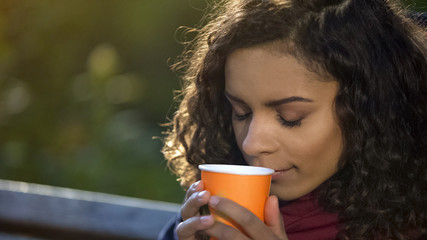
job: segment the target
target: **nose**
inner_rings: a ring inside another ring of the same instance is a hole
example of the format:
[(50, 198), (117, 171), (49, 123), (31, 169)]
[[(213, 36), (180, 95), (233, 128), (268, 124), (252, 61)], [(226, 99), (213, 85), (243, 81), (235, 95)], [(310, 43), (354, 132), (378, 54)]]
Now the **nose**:
[(260, 118), (253, 117), (251, 121), (247, 124), (245, 133), (243, 141), (241, 147), (243, 153), (249, 156), (256, 157), (262, 155), (273, 153), (277, 148), (277, 144), (275, 140), (275, 131), (273, 125), (266, 121)]

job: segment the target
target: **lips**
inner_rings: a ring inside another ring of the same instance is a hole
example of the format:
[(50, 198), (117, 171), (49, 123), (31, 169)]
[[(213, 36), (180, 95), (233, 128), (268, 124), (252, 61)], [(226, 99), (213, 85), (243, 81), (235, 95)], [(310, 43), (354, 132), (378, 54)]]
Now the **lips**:
[(294, 168), (295, 167), (289, 167), (291, 168), (283, 169), (275, 170), (275, 171), (272, 176), (272, 180), (276, 180), (281, 177)]

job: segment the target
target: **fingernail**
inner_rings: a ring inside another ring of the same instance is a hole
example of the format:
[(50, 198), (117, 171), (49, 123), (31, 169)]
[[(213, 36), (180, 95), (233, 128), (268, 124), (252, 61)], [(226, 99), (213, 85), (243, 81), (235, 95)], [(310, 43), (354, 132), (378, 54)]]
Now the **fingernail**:
[(213, 219), (212, 215), (207, 215), (205, 216), (201, 216), (200, 219), (201, 223), (205, 224), (210, 223), (214, 220)]
[(199, 198), (203, 198), (203, 196), (208, 192), (205, 190), (200, 192), (199, 192), (197, 196)]
[(220, 199), (218, 197), (214, 196), (212, 196), (209, 201), (209, 205), (212, 207), (214, 207), (219, 203)]
[(196, 189), (200, 183), (200, 181), (198, 181), (194, 183), (193, 188)]

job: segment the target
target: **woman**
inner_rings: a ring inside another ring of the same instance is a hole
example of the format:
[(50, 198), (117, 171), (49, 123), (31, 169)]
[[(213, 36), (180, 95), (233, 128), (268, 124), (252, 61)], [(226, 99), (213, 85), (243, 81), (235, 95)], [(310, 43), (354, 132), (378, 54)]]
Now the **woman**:
[[(201, 234), (223, 239), (420, 239), (426, 238), (427, 180), (426, 166), (427, 146), (426, 124), (427, 108), (427, 90), (426, 29), (412, 20), (391, 0), (247, 0), (220, 2), (212, 8), (215, 12), (207, 17), (209, 21), (201, 30), (192, 47), (175, 68), (185, 68), (183, 97), (167, 137), (163, 151), (172, 171), (178, 175), (182, 185), (189, 188), (178, 221), (168, 229), (170, 235), (173, 231), (177, 239), (194, 239)], [(204, 163), (245, 164), (275, 168), (269, 200), (265, 207), (266, 222), (261, 222), (245, 209), (226, 199), (214, 196), (203, 190), (197, 166)], [(227, 214), (244, 228), (244, 233), (214, 221), (212, 216), (200, 216), (199, 209), (206, 204)]]

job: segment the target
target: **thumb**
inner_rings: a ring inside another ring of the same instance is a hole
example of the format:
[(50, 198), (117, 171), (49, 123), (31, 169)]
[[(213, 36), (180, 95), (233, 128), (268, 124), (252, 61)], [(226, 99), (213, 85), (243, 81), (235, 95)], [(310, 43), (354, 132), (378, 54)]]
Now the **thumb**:
[(271, 196), (267, 199), (265, 207), (265, 222), (266, 224), (279, 239), (284, 240), (288, 240), (284, 227), (283, 219), (279, 209), (279, 205), (278, 198), (275, 196)]

